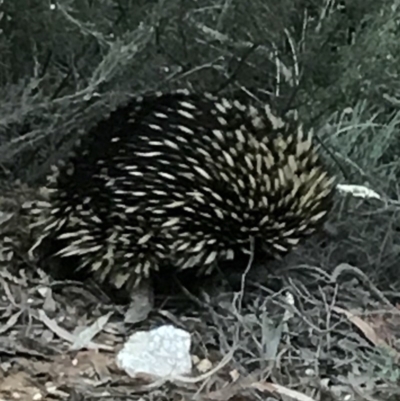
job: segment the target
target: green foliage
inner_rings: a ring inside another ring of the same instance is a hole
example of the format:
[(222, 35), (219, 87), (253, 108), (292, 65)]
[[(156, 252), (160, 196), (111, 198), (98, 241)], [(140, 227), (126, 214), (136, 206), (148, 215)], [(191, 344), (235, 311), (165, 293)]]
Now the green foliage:
[[(257, 99), (268, 100), (284, 111), (295, 108), (307, 128), (313, 128), (326, 151), (326, 156), (342, 182), (368, 185), (384, 197), (387, 204), (371, 205), (364, 201), (342, 199), (332, 219), (340, 233), (339, 240), (328, 241), (325, 247), (300, 254), (302, 264), (334, 267), (340, 263), (353, 263), (386, 288), (398, 293), (398, 263), (400, 255), (398, 183), (400, 175), (400, 111), (400, 0), (114, 0), (0, 0), (0, 179), (12, 182), (17, 178), (30, 184), (40, 182), (48, 171), (51, 163), (64, 155), (80, 132), (85, 132), (113, 108), (130, 97), (144, 92), (184, 87), (198, 91), (234, 92)], [(330, 300), (330, 285), (310, 289), (312, 282), (307, 282), (307, 287), (296, 302), (306, 302), (312, 292), (323, 298), (321, 302), (308, 304), (309, 317), (304, 320), (305, 305), (293, 329), (307, 334), (304, 338), (314, 341), (310, 330), (326, 322), (326, 350), (314, 343), (308, 347), (317, 346), (319, 358), (331, 361), (332, 352), (336, 366), (356, 367), (357, 371), (370, 369), (383, 380), (397, 385), (400, 374), (390, 355), (368, 355), (367, 359), (353, 358), (354, 353), (347, 353), (346, 344), (354, 342), (343, 330), (345, 341), (335, 341), (338, 332), (329, 326), (332, 317), (331, 310), (340, 291)], [(280, 355), (303, 369), (309, 355), (299, 360), (300, 351)], [(348, 298), (352, 301), (362, 286), (347, 279), (344, 284), (349, 286)], [(255, 338), (261, 326), (257, 321), (243, 340)], [(224, 315), (222, 327), (223, 336), (234, 326)], [(357, 336), (354, 347), (365, 349), (368, 345)], [(359, 299), (363, 302), (374, 297), (360, 292)], [(272, 330), (263, 332), (261, 338), (269, 340)], [(302, 266), (299, 271), (303, 280), (306, 270)], [(352, 357), (341, 361), (343, 353)], [(320, 318), (316, 310), (327, 315)]]
[[(360, 179), (360, 171), (371, 180), (380, 181), (383, 175), (398, 177), (397, 157), (392, 150), (399, 144), (396, 136), (399, 83), (398, 6), (396, 2), (377, 2), (370, 0), (330, 1), (326, 0), (276, 1), (254, 0), (250, 1), (172, 0), (167, 1), (97, 0), (29, 1), (15, 0), (1, 3), (0, 26), (0, 90), (3, 101), (0, 106), (0, 158), (10, 177), (31, 181), (41, 176), (48, 166), (46, 162), (59, 146), (73, 139), (77, 132), (86, 130), (113, 107), (131, 95), (152, 90), (186, 87), (196, 90), (233, 91), (272, 101), (280, 109), (297, 108), (304, 123), (318, 129), (324, 142)], [(353, 109), (351, 118), (342, 119), (343, 110)]]

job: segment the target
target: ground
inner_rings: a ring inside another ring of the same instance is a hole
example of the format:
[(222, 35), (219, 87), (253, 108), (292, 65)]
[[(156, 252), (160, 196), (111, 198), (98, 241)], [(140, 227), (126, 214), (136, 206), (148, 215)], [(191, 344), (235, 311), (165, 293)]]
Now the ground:
[[(155, 308), (145, 321), (132, 326), (123, 322), (126, 306), (114, 304), (101, 290), (88, 283), (55, 280), (31, 263), (16, 245), (24, 241), (24, 230), (10, 226), (14, 213), (3, 207), (10, 215), (2, 214), (3, 242), (0, 278), (0, 400), (192, 400), (210, 401), (285, 400), (315, 401), (352, 400), (400, 400), (400, 316), (399, 293), (375, 285), (360, 268), (339, 262), (334, 269), (328, 270), (316, 264), (298, 262), (310, 258), (303, 249), (284, 262), (285, 267), (272, 272), (263, 266), (253, 266), (238, 290), (227, 286), (203, 288), (195, 294), (183, 291), (179, 294), (156, 297)], [(192, 377), (173, 382), (154, 381), (149, 378), (132, 379), (116, 366), (115, 356), (129, 335), (138, 330), (145, 330), (162, 324), (171, 324), (189, 331), (192, 339), (191, 352), (195, 366)], [(19, 232), (19, 236), (8, 242), (3, 240)]]

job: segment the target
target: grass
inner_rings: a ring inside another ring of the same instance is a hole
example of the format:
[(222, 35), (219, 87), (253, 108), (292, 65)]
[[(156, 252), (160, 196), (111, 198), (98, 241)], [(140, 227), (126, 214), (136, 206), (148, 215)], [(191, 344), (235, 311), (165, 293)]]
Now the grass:
[[(104, 2), (99, 6), (69, 1), (54, 9), (28, 13), (11, 2), (2, 18), (9, 17), (20, 23), (28, 18), (31, 25), (42, 23), (35, 33), (20, 31), (14, 36), (7, 26), (0, 41), (5, 57), (1, 63), (0, 150), (3, 195), (0, 210), (12, 218), (0, 221), (1, 251), (0, 284), (0, 395), (5, 399), (20, 390), (20, 399), (31, 399), (39, 392), (49, 399), (97, 399), (104, 396), (111, 400), (133, 399), (255, 400), (279, 396), (302, 401), (373, 400), (395, 401), (399, 399), (400, 303), (399, 261), (398, 140), (398, 43), (393, 36), (396, 9), (383, 6), (379, 13), (371, 6), (365, 20), (369, 23), (358, 31), (355, 45), (342, 44), (332, 53), (320, 44), (332, 43), (329, 34), (335, 31), (338, 14), (321, 14), (332, 2), (320, 1), (314, 10), (289, 10), (280, 21), (263, 2), (250, 3), (257, 12), (246, 14), (242, 4), (234, 1), (182, 3), (178, 1), (151, 3), (135, 10), (132, 2)], [(324, 154), (341, 183), (364, 185), (380, 194), (381, 200), (368, 200), (339, 195), (329, 222), (334, 229), (330, 237), (316, 237), (283, 261), (252, 267), (236, 289), (216, 280), (193, 293), (159, 294), (155, 312), (135, 330), (172, 322), (192, 334), (192, 353), (198, 363), (193, 378), (173, 383), (150, 383), (130, 380), (114, 367), (114, 352), (68, 351), (69, 341), (60, 334), (60, 328), (74, 335), (76, 329), (86, 327), (111, 311), (113, 316), (94, 341), (117, 350), (132, 329), (121, 325), (124, 307), (108, 303), (96, 290), (86, 284), (54, 281), (25, 258), (30, 239), (26, 227), (29, 216), (20, 215), (19, 204), (35, 195), (29, 191), (3, 193), (18, 180), (34, 188), (45, 175), (52, 161), (64, 154), (78, 133), (85, 131), (127, 97), (152, 90), (186, 87), (196, 90), (222, 88), (227, 94), (237, 90), (260, 100), (271, 98), (280, 106), (286, 105), (293, 92), (293, 81), (305, 74), (294, 99), (306, 124), (312, 126), (323, 145)], [(18, 41), (30, 43), (19, 50)], [(272, 33), (268, 20), (276, 28)]]

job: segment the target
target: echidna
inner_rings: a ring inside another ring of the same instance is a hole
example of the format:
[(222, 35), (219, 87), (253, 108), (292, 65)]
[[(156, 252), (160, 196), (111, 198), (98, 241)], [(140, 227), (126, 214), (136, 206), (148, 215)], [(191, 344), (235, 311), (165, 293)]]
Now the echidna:
[(316, 231), (331, 208), (334, 181), (321, 163), (311, 137), (292, 125), (273, 115), (270, 107), (259, 108), (239, 101), (206, 94), (199, 95), (182, 91), (170, 94), (155, 94), (135, 99), (115, 111), (80, 140), (67, 162), (55, 168), (48, 181), (48, 201), (40, 203), (34, 212), (39, 215), (40, 236), (37, 246), (45, 239), (53, 243), (54, 255), (63, 258), (79, 256), (78, 269), (93, 273), (100, 283), (108, 282), (117, 288), (131, 288), (153, 272), (168, 265), (178, 270), (193, 269), (197, 272), (210, 272), (218, 262), (232, 259), (236, 253), (248, 252), (251, 241), (257, 240), (272, 257), (285, 254), (303, 239)]

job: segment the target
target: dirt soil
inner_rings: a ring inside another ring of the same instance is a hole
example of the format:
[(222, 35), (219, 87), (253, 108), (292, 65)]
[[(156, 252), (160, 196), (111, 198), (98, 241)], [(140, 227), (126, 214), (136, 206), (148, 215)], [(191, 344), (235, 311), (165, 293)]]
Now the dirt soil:
[[(116, 305), (100, 290), (88, 284), (54, 280), (29, 261), (24, 246), (27, 233), (20, 218), (2, 204), (1, 226), (0, 273), (0, 400), (190, 400), (213, 401), (282, 400), (317, 401), (400, 400), (400, 295), (382, 289), (373, 284), (359, 268), (342, 263), (329, 273), (318, 265), (287, 262), (291, 266), (275, 275), (269, 274), (267, 284), (260, 279), (266, 274), (262, 267), (245, 277), (245, 286), (238, 291), (225, 287), (200, 290), (196, 295), (184, 293), (156, 298), (156, 306), (147, 319), (134, 325), (123, 323), (127, 306)], [(146, 377), (132, 379), (115, 365), (116, 355), (128, 337), (137, 330), (144, 330), (170, 323), (191, 333), (194, 368), (192, 376), (175, 382), (167, 382)]]

